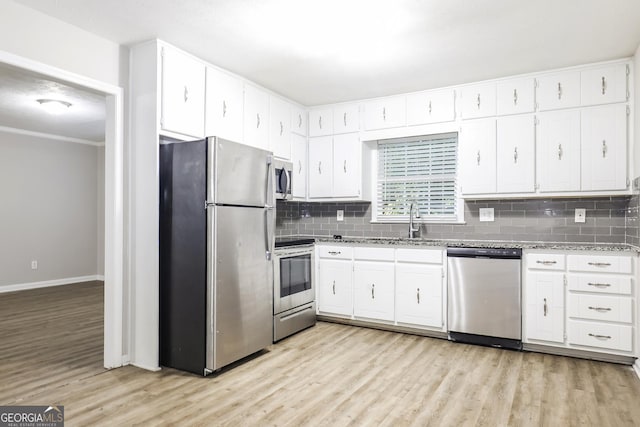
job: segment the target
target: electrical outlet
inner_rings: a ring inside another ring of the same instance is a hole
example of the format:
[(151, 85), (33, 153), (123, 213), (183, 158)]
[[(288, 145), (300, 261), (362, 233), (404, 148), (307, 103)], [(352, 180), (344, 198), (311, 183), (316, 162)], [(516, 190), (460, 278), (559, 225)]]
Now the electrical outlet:
[(480, 208), (479, 211), (479, 221), (484, 222), (490, 222), (494, 221), (494, 208)]
[(344, 221), (344, 210), (337, 210), (337, 214), (336, 217), (337, 221)]
[(585, 223), (586, 221), (586, 209), (582, 208), (576, 208), (575, 211), (575, 222), (578, 223)]
[(37, 270), (38, 268), (38, 261), (36, 260), (32, 260), (31, 263), (31, 269), (33, 270)]

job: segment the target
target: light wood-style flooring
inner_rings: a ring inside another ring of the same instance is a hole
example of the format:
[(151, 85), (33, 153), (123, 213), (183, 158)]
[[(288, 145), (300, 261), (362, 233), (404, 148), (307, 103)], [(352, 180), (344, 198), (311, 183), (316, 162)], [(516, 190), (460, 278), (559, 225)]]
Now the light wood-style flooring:
[(426, 426), (505, 425), (524, 426), (640, 426), (640, 381), (630, 367), (550, 355), (494, 349), (415, 336), (328, 323), (322, 323), (270, 347), (267, 351), (217, 375), (204, 378), (170, 369), (154, 373), (130, 366), (109, 371), (102, 369), (102, 287), (96, 282), (0, 295), (0, 404), (64, 404), (67, 426), (101, 425), (312, 426)]

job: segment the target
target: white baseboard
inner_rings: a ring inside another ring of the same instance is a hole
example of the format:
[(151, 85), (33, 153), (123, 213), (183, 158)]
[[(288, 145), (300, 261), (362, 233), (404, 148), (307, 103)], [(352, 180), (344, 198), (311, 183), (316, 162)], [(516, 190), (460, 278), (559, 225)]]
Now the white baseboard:
[(104, 280), (104, 276), (93, 275), (88, 276), (84, 276), (51, 280), (45, 281), (0, 286), (0, 293), (10, 292), (57, 286), (83, 282)]
[(137, 363), (129, 363), (133, 366), (146, 370), (154, 372), (160, 371), (161, 369), (162, 368), (158, 366), (152, 367)]
[(633, 366), (633, 368), (635, 372), (639, 379), (640, 379), (640, 358), (637, 358)]
[(97, 275), (95, 280), (99, 281), (103, 281), (104, 283), (105, 277), (104, 279), (104, 275)]

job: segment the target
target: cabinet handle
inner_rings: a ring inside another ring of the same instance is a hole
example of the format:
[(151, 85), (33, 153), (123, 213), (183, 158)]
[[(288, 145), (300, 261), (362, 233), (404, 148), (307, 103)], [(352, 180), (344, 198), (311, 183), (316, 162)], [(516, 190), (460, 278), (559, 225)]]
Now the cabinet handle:
[(299, 114), (298, 127), (301, 128), (302, 124), (302, 119), (301, 114)]
[(602, 143), (602, 157), (605, 158), (608, 150), (606, 143), (606, 140), (603, 140)]
[(335, 294), (335, 280), (333, 282), (332, 289), (334, 296)]
[(331, 255), (337, 255), (341, 254), (341, 251), (329, 251), (327, 252)]
[(375, 299), (375, 284), (372, 284), (371, 291), (371, 295), (372, 299)]
[(186, 103), (188, 100), (189, 95), (187, 86), (184, 86), (184, 102)]
[(611, 266), (611, 263), (597, 262), (588, 262), (588, 265), (598, 267), (606, 267)]
[(321, 173), (321, 161), (319, 161), (318, 164), (318, 172), (321, 176), (322, 171)]
[(420, 288), (417, 288), (417, 292), (416, 296), (417, 300), (417, 304), (420, 304)]
[(386, 107), (383, 107), (383, 121), (386, 121)]
[(343, 121), (345, 128), (347, 125), (347, 114), (345, 111), (343, 114)]
[(302, 167), (301, 160), (299, 160), (299, 174), (301, 174)]
[(517, 147), (518, 146), (514, 147), (514, 164), (517, 164), (518, 156), (518, 151)]
[(428, 112), (430, 116), (432, 112), (432, 101), (429, 101), (428, 108)]
[(558, 144), (558, 160), (562, 160), (563, 152), (562, 145), (560, 144)]
[(544, 317), (546, 317), (548, 312), (547, 299), (545, 298), (543, 299), (544, 303), (543, 308), (543, 313)]
[(517, 93), (517, 89), (514, 89), (513, 92), (513, 97), (514, 105), (517, 105), (518, 97)]
[(347, 162), (348, 161), (344, 160), (343, 167), (344, 173), (347, 173), (347, 169), (346, 164), (347, 166)]
[(260, 126), (260, 114), (258, 113), (256, 114), (257, 118), (257, 128), (261, 127)]
[(606, 335), (601, 335), (589, 333), (588, 336), (590, 336), (599, 339), (610, 339), (613, 337)]
[(611, 308), (601, 307), (597, 307), (589, 306), (588, 309), (596, 311), (609, 311), (613, 310)]
[(598, 287), (599, 288), (604, 288), (612, 286), (610, 285), (612, 284), (604, 283), (594, 283), (590, 282), (589, 281), (588, 286)]
[(280, 120), (280, 136), (284, 135), (283, 134), (283, 124)]
[(543, 260), (537, 260), (536, 263), (538, 264), (549, 265), (553, 265), (557, 263), (557, 261)]
[(481, 98), (479, 92), (477, 95), (477, 108), (480, 109), (481, 103)]
[(562, 96), (562, 87), (560, 82), (558, 82), (557, 86), (558, 100), (561, 100)]
[(478, 150), (477, 155), (477, 164), (479, 167), (481, 158), (480, 150)]
[(606, 89), (606, 81), (604, 76), (602, 76), (601, 81), (601, 85), (602, 95), (605, 95)]
[(319, 116), (319, 120), (318, 121), (319, 125), (319, 129), (322, 129), (322, 116)]
[(222, 107), (223, 107), (222, 110), (223, 114), (222, 115), (223, 118), (226, 117), (227, 107), (225, 100), (223, 100)]

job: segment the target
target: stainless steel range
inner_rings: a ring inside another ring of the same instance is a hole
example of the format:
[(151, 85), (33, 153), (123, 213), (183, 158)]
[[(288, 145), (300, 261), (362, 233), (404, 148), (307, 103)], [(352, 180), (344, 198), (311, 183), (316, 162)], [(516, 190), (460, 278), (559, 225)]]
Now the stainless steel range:
[(274, 296), (273, 341), (276, 342), (301, 330), (316, 324), (315, 291), (313, 283), (314, 269), (314, 252), (313, 239), (276, 241), (274, 272)]

